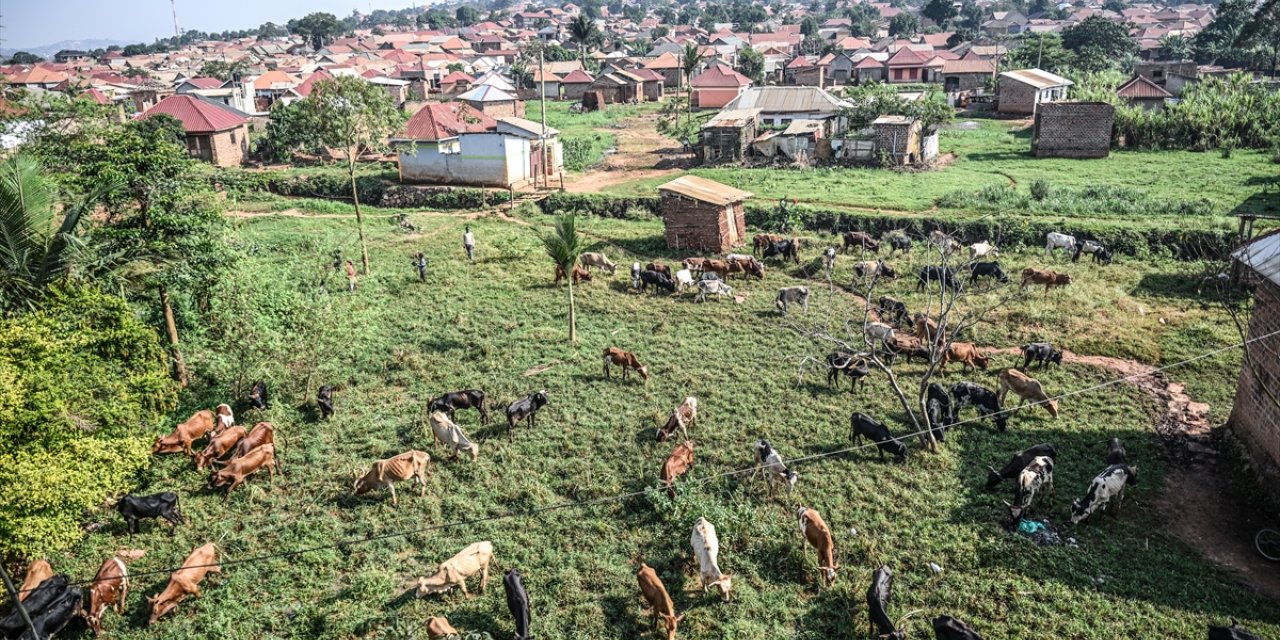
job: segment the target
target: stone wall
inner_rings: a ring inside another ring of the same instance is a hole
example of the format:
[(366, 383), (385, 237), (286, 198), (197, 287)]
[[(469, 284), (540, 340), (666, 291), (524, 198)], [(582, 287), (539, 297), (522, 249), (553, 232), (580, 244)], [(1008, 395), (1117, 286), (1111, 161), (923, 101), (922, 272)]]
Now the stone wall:
[(1094, 158), (1106, 157), (1109, 153), (1114, 117), (1114, 107), (1106, 103), (1084, 102), (1054, 102), (1041, 104), (1036, 115), (1031, 151), (1038, 157)]
[[(1249, 344), (1251, 358), (1242, 367), (1229, 424), (1252, 459), (1263, 483), (1273, 496), (1280, 497), (1280, 410), (1263, 389), (1269, 389), (1272, 394), (1280, 395), (1280, 359), (1274, 356), (1280, 349), (1280, 334)], [(1280, 331), (1280, 286), (1264, 278), (1257, 286), (1255, 304), (1249, 327), (1250, 339)]]

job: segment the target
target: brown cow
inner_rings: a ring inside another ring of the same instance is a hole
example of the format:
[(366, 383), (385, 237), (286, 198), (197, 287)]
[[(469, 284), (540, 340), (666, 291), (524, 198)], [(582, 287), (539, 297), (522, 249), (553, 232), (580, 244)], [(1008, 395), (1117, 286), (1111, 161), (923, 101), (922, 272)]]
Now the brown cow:
[(608, 347), (603, 352), (603, 370), (606, 378), (610, 378), (610, 364), (622, 367), (622, 378), (626, 379), (630, 371), (634, 370), (647, 382), (650, 376), (647, 368), (640, 363), (634, 354), (615, 347)]
[(246, 436), (247, 432), (243, 426), (233, 426), (216, 434), (211, 437), (204, 450), (194, 456), (197, 470), (201, 470), (230, 451)]
[[(571, 270), (571, 276), (575, 285), (584, 280), (589, 282), (593, 279), (590, 271), (578, 265), (574, 265)], [(561, 266), (557, 265), (555, 268), (555, 280), (554, 284), (558, 285), (566, 276), (565, 272)]]
[(664, 263), (659, 261), (649, 262), (645, 267), (646, 270), (654, 271), (665, 275), (670, 279), (672, 276), (670, 267)]
[(214, 411), (208, 410), (201, 410), (192, 415), (187, 421), (176, 426), (173, 432), (166, 436), (155, 438), (151, 452), (153, 454), (182, 452), (191, 457), (195, 455), (192, 449), (192, 443), (213, 430), (218, 423)]
[(665, 587), (654, 570), (646, 564), (642, 563), (636, 575), (643, 597), (649, 604), (654, 628), (658, 626), (659, 618), (665, 623), (667, 634), (667, 640), (675, 640), (678, 623), (683, 620), (684, 615), (675, 615), (673, 602)]
[(678, 430), (688, 439), (688, 428), (695, 424), (697, 416), (697, 399), (689, 395), (673, 412), (665, 424), (657, 430), (657, 440), (662, 443)]
[(723, 279), (727, 279), (730, 272), (730, 266), (727, 261), (714, 259), (707, 259), (703, 265), (703, 272), (713, 272), (717, 274)]
[[(266, 444), (275, 444), (274, 435), (274, 426), (268, 422), (258, 422), (247, 435), (236, 444), (229, 461), (233, 461), (246, 455), (255, 449)], [(273, 461), (277, 472), (282, 472), (280, 457), (276, 456)], [(225, 464), (216, 461), (215, 464)]]
[(461, 635), (449, 622), (445, 617), (429, 617), (426, 622), (426, 628), (429, 640), (435, 640), (454, 636), (461, 637)]
[(51, 565), (44, 559), (33, 561), (27, 571), (26, 576), (19, 592), (19, 601), (25, 600), (40, 583), (54, 575)]
[(948, 363), (954, 361), (962, 362), (966, 371), (979, 368), (985, 371), (991, 358), (980, 353), (975, 344), (964, 342), (952, 342), (944, 353), (939, 369), (943, 370)]
[(848, 253), (850, 248), (855, 246), (878, 253), (879, 249), (879, 242), (865, 232), (856, 231), (843, 233), (843, 252)]
[(275, 447), (271, 444), (265, 444), (254, 449), (247, 454), (229, 461), (224, 468), (213, 473), (209, 481), (209, 488), (219, 487), (230, 483), (224, 498), (224, 503), (229, 500), (230, 493), (249, 476), (254, 474), (261, 470), (264, 466), (268, 468), (270, 477), (273, 481), (276, 472)]
[(781, 242), (785, 239), (783, 236), (774, 234), (759, 234), (753, 237), (753, 253), (766, 249), (773, 244)]
[(764, 276), (764, 267), (762, 263), (751, 256), (738, 256), (738, 257), (727, 260), (731, 272), (739, 272), (744, 274), (743, 277), (754, 276), (762, 280)]
[(362, 476), (357, 475), (353, 488), (355, 495), (362, 495), (376, 489), (387, 487), (391, 492), (393, 505), (399, 505), (394, 486), (395, 482), (411, 479), (416, 479), (420, 485), (420, 496), (425, 496), (426, 486), (426, 477), (430, 472), (428, 466), (430, 459), (427, 453), (415, 449), (387, 459), (374, 462), (369, 471)]
[(1020, 407), (1028, 401), (1044, 406), (1049, 413), (1055, 418), (1059, 418), (1059, 409), (1057, 401), (1049, 398), (1040, 382), (1013, 368), (1000, 372), (999, 377), (1001, 388), (997, 399), (1001, 405), (1010, 389), (1021, 398)]
[(81, 610), (81, 614), (96, 636), (102, 633), (101, 623), (102, 617), (108, 606), (118, 614), (123, 614), (124, 604), (128, 590), (128, 573), (123, 560), (119, 557), (112, 557), (103, 563), (89, 588), (88, 607)]
[(694, 445), (692, 441), (686, 441), (674, 449), (670, 455), (665, 461), (661, 470), (661, 482), (667, 487), (668, 495), (673, 498), (675, 494), (674, 485), (675, 479), (687, 473), (694, 466)]
[(943, 337), (937, 322), (921, 313), (917, 313), (914, 317), (914, 334), (916, 338), (922, 342), (926, 343), (934, 339), (941, 344)]
[(209, 573), (222, 573), (222, 569), (217, 563), (217, 549), (213, 543), (209, 543), (194, 550), (184, 561), (181, 568), (173, 572), (167, 585), (160, 594), (146, 598), (152, 609), (148, 623), (152, 624), (158, 619), (171, 611), (188, 596), (200, 596), (199, 585)]
[(799, 528), (803, 538), (816, 549), (818, 557), (818, 567), (823, 573), (825, 581), (828, 585), (832, 584), (839, 566), (834, 557), (834, 543), (829, 529), (817, 511), (800, 505), (797, 511)]
[(1062, 287), (1071, 284), (1072, 280), (1070, 275), (1049, 270), (1043, 270), (1027, 267), (1022, 272), (1021, 288), (1025, 289), (1028, 284), (1041, 285), (1045, 285), (1045, 296), (1049, 292), (1050, 288), (1056, 286)]
[(684, 259), (682, 263), (683, 267), (693, 272), (700, 272), (704, 271), (706, 262), (710, 259), (701, 257), (692, 257)]

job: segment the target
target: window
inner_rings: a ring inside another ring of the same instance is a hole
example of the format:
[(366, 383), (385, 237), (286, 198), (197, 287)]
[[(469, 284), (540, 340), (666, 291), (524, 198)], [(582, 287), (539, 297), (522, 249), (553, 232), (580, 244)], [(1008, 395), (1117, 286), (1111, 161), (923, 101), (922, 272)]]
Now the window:
[(893, 69), (893, 80), (903, 80), (903, 69)]

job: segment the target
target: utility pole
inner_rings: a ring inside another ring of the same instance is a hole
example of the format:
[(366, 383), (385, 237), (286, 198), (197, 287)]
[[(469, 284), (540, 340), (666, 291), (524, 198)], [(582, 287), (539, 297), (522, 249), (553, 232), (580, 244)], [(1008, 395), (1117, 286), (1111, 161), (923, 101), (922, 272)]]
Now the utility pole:
[(176, 0), (171, 0), (171, 7), (173, 19), (175, 37), (180, 37), (182, 32), (179, 25), (176, 7)]
[(541, 118), (540, 145), (540, 151), (543, 163), (541, 169), (544, 188), (549, 189), (549, 180), (548, 176), (549, 164), (546, 141), (547, 122), (546, 113), (546, 86), (544, 65), (545, 55), (542, 47), (539, 47), (539, 62)]
[(5, 588), (20, 614), (22, 620), (33, 638), (39, 638), (39, 635), (23, 604), (22, 603), (10, 577), (2, 562), (0, 562), (0, 574)]
[(1037, 60), (1037, 64), (1036, 68), (1040, 69), (1042, 64), (1043, 48), (1043, 32), (1041, 32), (1039, 40), (1039, 47)]

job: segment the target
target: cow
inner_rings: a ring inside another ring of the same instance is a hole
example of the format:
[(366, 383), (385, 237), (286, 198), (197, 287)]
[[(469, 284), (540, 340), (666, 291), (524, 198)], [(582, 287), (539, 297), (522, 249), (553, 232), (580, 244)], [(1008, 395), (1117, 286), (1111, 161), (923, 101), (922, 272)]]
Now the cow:
[(89, 606), (81, 611), (82, 616), (95, 635), (102, 635), (101, 620), (108, 606), (118, 614), (123, 614), (128, 590), (128, 573), (123, 560), (118, 557), (112, 557), (102, 564), (89, 588)]
[(608, 347), (602, 352), (603, 372), (607, 380), (610, 376), (610, 364), (621, 367), (621, 377), (625, 380), (631, 371), (637, 372), (644, 382), (648, 381), (650, 376), (647, 367), (641, 364), (633, 353), (614, 347)]
[(1112, 254), (1102, 243), (1090, 240), (1086, 240), (1081, 243), (1077, 244), (1072, 258), (1072, 262), (1078, 262), (1082, 254), (1090, 254), (1095, 263), (1111, 264)]
[(651, 611), (653, 628), (657, 630), (660, 619), (665, 626), (668, 640), (675, 640), (678, 623), (683, 620), (684, 616), (675, 614), (673, 601), (654, 569), (642, 562), (636, 575), (642, 596), (647, 602)]
[(489, 574), (489, 567), (493, 554), (493, 544), (489, 541), (481, 541), (468, 546), (451, 558), (440, 565), (434, 574), (428, 577), (422, 577), (417, 580), (416, 594), (420, 597), (446, 592), (455, 587), (460, 587), (465, 597), (470, 597), (465, 580), (480, 574), (481, 578), (480, 585), (482, 595), (486, 591)]
[(703, 267), (704, 276), (707, 273), (714, 273), (722, 279), (727, 279), (730, 272), (730, 265), (728, 261), (713, 259), (709, 259), (704, 262)]
[(940, 347), (944, 337), (936, 321), (922, 313), (917, 313), (913, 318), (914, 336), (922, 342), (935, 342)]
[[(709, 259), (704, 257), (690, 257), (692, 258), (687, 258), (682, 261), (682, 266), (686, 269), (692, 272), (700, 274), (704, 272), (706, 263)], [(637, 267), (640, 263), (636, 263)]]
[(1110, 510), (1113, 516), (1118, 514), (1122, 505), (1125, 488), (1129, 485), (1136, 485), (1138, 480), (1138, 468), (1122, 464), (1114, 464), (1107, 467), (1104, 471), (1094, 478), (1084, 500), (1073, 500), (1070, 521), (1075, 526), (1089, 517), (1100, 508), (1104, 508), (1114, 501)]
[(714, 279), (703, 279), (698, 282), (699, 293), (696, 299), (700, 302), (705, 302), (709, 294), (714, 294), (717, 299), (726, 295), (732, 296), (733, 292), (732, 288), (722, 280)]
[(575, 265), (572, 267), (568, 275), (560, 265), (555, 265), (555, 274), (554, 285), (559, 285), (561, 281), (570, 276), (574, 285), (579, 284), (583, 281), (592, 281), (592, 275), (590, 271), (582, 267)]
[[(244, 457), (254, 450), (266, 444), (275, 444), (274, 427), (270, 422), (258, 422), (247, 435), (236, 444), (228, 462)], [(273, 463), (277, 472), (282, 471), (279, 456), (275, 456)], [(228, 464), (215, 461), (212, 464)]]
[(945, 441), (945, 429), (956, 422), (955, 411), (951, 398), (939, 383), (930, 383), (926, 390), (926, 414), (931, 430), (938, 441)]
[(943, 286), (951, 289), (954, 293), (958, 293), (963, 290), (963, 283), (955, 270), (949, 267), (931, 265), (922, 268), (918, 276), (917, 292), (923, 292), (928, 284), (934, 281), (940, 282)]
[(848, 253), (851, 247), (855, 246), (865, 250), (869, 250), (875, 253), (879, 253), (879, 243), (868, 234), (864, 232), (855, 231), (853, 232), (845, 232), (842, 237), (843, 241), (843, 252)]
[(169, 613), (183, 600), (190, 596), (200, 596), (200, 584), (209, 573), (222, 573), (222, 569), (217, 562), (218, 550), (212, 542), (195, 549), (183, 562), (180, 568), (172, 573), (168, 583), (162, 592), (146, 599), (152, 608), (147, 625), (153, 624), (161, 617)]
[(224, 403), (216, 406), (214, 412), (216, 418), (215, 425), (210, 434), (216, 435), (222, 431), (233, 426), (235, 422), (234, 414), (230, 405)]
[(641, 277), (642, 270), (639, 262), (633, 262), (631, 269), (631, 287), (634, 289), (640, 289), (644, 286)]
[(420, 496), (425, 496), (426, 488), (426, 479), (430, 472), (429, 466), (430, 458), (427, 453), (417, 450), (411, 450), (386, 459), (374, 462), (369, 471), (362, 476), (355, 472), (353, 491), (355, 495), (360, 496), (376, 489), (386, 488), (390, 490), (393, 505), (398, 505), (394, 482), (415, 479), (420, 484)]
[(254, 409), (261, 410), (266, 410), (269, 406), (269, 401), (267, 385), (262, 379), (254, 382), (247, 397), (248, 404)]
[(961, 381), (952, 386), (950, 391), (956, 403), (957, 411), (967, 405), (972, 405), (977, 409), (980, 416), (987, 417), (992, 417), (998, 429), (1002, 432), (1006, 431), (1008, 416), (1001, 407), (998, 397), (995, 393), (977, 384), (965, 381)]
[(927, 362), (931, 355), (930, 351), (919, 338), (912, 335), (906, 335), (895, 332), (891, 339), (886, 341), (885, 345), (888, 351), (892, 356), (905, 355), (909, 363), (917, 357), (921, 357)]
[(1059, 408), (1057, 400), (1049, 398), (1040, 382), (1015, 369), (1007, 369), (999, 374), (1000, 386), (1000, 391), (997, 399), (1002, 405), (1007, 393), (1011, 390), (1020, 397), (1019, 408), (1029, 401), (1042, 406), (1055, 418), (1059, 418)]
[(1074, 251), (1077, 243), (1076, 238), (1066, 234), (1055, 232), (1050, 232), (1046, 234), (1046, 253), (1048, 254), (1057, 249), (1063, 249), (1068, 252)]
[(784, 239), (781, 235), (769, 234), (759, 234), (753, 237), (753, 254), (757, 254), (762, 250), (768, 249), (772, 245), (782, 242)]
[(254, 449), (247, 454), (229, 461), (223, 469), (216, 471), (212, 474), (208, 484), (210, 488), (214, 488), (229, 485), (224, 496), (224, 503), (228, 501), (231, 492), (249, 476), (255, 474), (265, 466), (268, 470), (272, 481), (276, 472), (275, 449), (274, 444), (265, 444)]
[(1218, 626), (1210, 626), (1208, 629), (1208, 640), (1263, 640), (1262, 637), (1240, 627), (1235, 619), (1232, 618), (1230, 627)]
[(989, 357), (982, 354), (974, 343), (962, 342), (951, 342), (943, 353), (943, 357), (939, 367), (940, 371), (944, 370), (947, 364), (954, 361), (963, 363), (964, 372), (979, 369), (986, 370), (990, 361)]
[(694, 444), (691, 440), (687, 440), (676, 447), (663, 463), (660, 474), (662, 484), (667, 490), (669, 497), (674, 498), (675, 494), (674, 480), (691, 470), (694, 464)]
[(851, 415), (851, 440), (855, 446), (861, 446), (862, 437), (865, 436), (877, 446), (880, 461), (884, 461), (884, 454), (887, 452), (895, 456), (899, 462), (905, 461), (908, 453), (907, 448), (904, 443), (893, 437), (886, 425), (861, 412), (856, 412)]
[(201, 470), (230, 451), (246, 436), (247, 432), (243, 426), (235, 426), (210, 438), (205, 448), (195, 456), (196, 469)]
[(1024, 363), (1021, 368), (1025, 371), (1029, 368), (1029, 364), (1033, 361), (1037, 362), (1043, 367), (1053, 363), (1061, 365), (1064, 353), (1060, 350), (1055, 350), (1050, 342), (1036, 342), (1021, 346), (1021, 351), (1024, 358)]
[(1008, 283), (1010, 278), (1002, 271), (999, 262), (978, 262), (972, 265), (969, 280), (971, 284), (975, 283), (979, 277), (994, 277), (999, 283)]
[(173, 432), (166, 436), (156, 437), (151, 450), (151, 454), (163, 454), (181, 452), (192, 458), (195, 454), (192, 448), (192, 443), (214, 430), (221, 421), (212, 410), (202, 410), (195, 413), (184, 422), (175, 426)]
[(881, 296), (877, 302), (877, 312), (883, 317), (892, 319), (895, 325), (902, 326), (907, 326), (909, 323), (909, 314), (906, 305), (901, 301), (888, 296)]
[(961, 244), (953, 238), (939, 230), (934, 230), (929, 235), (927, 241), (929, 248), (938, 250), (940, 254), (944, 256), (952, 254), (961, 249)]
[(1041, 443), (1021, 451), (1013, 456), (999, 471), (988, 465), (988, 477), (984, 489), (991, 490), (997, 487), (1003, 480), (1017, 478), (1026, 467), (1036, 458), (1045, 457), (1056, 460), (1057, 454), (1056, 447), (1049, 443)]
[(752, 473), (753, 479), (757, 474), (764, 473), (768, 484), (768, 494), (772, 496), (775, 481), (781, 481), (786, 485), (788, 493), (792, 491), (798, 479), (798, 473), (786, 467), (781, 456), (768, 440), (762, 439), (755, 444), (756, 469)]
[(819, 570), (822, 572), (825, 583), (829, 586), (834, 582), (839, 565), (835, 558), (834, 543), (829, 528), (816, 510), (799, 505), (796, 512), (799, 530), (803, 540), (814, 547), (817, 553)]
[(971, 261), (975, 261), (981, 258), (993, 258), (999, 256), (999, 250), (992, 244), (988, 240), (970, 245), (969, 250), (969, 256)]
[(1012, 503), (1005, 501), (1009, 511), (1010, 520), (1009, 529), (1016, 528), (1024, 513), (1028, 511), (1037, 492), (1043, 488), (1047, 490), (1052, 498), (1054, 493), (1053, 482), (1054, 459), (1047, 456), (1040, 456), (1033, 459), (1019, 474), (1016, 478), (1017, 485)]
[(585, 252), (579, 256), (579, 261), (582, 267), (589, 270), (592, 267), (596, 267), (606, 271), (612, 276), (616, 270), (616, 264), (612, 262), (602, 253)]
[(652, 271), (663, 274), (669, 278), (673, 277), (670, 267), (661, 261), (654, 261), (646, 264), (644, 270)]
[(428, 407), (428, 412), (445, 412), (451, 420), (455, 417), (455, 411), (462, 409), (476, 409), (480, 417), (481, 424), (486, 424), (490, 422), (490, 416), (485, 406), (486, 396), (481, 389), (468, 389), (460, 391), (447, 393), (432, 400)]
[(457, 424), (452, 421), (446, 413), (437, 411), (430, 414), (429, 421), (434, 438), (452, 452), (452, 456), (456, 459), (459, 451), (467, 451), (474, 462), (478, 457), (478, 444), (470, 441)]
[(854, 264), (853, 270), (861, 278), (879, 277), (892, 278), (896, 278), (896, 271), (882, 260), (875, 261), (863, 261)]
[(752, 256), (744, 256), (737, 259), (731, 258), (726, 260), (730, 273), (741, 273), (744, 279), (749, 276), (753, 276), (759, 279), (763, 279), (764, 275), (764, 265)]
[(677, 407), (664, 425), (657, 430), (656, 436), (658, 442), (663, 442), (678, 430), (688, 439), (688, 428), (695, 424), (697, 416), (697, 399), (690, 395)]
[(906, 640), (906, 630), (895, 628), (887, 613), (888, 603), (891, 597), (892, 580), (893, 574), (886, 564), (873, 571), (872, 581), (866, 593), (866, 599), (868, 610), (870, 634), (877, 639), (886, 640)]
[[(70, 588), (69, 579), (66, 575), (54, 575), (42, 581), (31, 591), (26, 593), (26, 598), (22, 600), (22, 606), (33, 619), (48, 610), (64, 596)], [(25, 626), (18, 607), (14, 607), (0, 622), (0, 635), (6, 638), (14, 638), (22, 634)]]
[(943, 615), (933, 619), (932, 624), (936, 640), (984, 640), (981, 636), (968, 625), (956, 618), (947, 615)]
[(894, 338), (896, 334), (894, 330), (890, 325), (879, 322), (867, 322), (864, 326), (864, 332), (869, 340), (873, 342), (891, 342)]
[(807, 313), (809, 297), (809, 289), (804, 286), (792, 286), (779, 288), (775, 301), (775, 308), (784, 315), (788, 312), (790, 304), (797, 304)]
[(513, 640), (534, 640), (529, 631), (531, 620), (531, 615), (529, 598), (522, 581), (522, 575), (519, 570), (513, 568), (504, 575), (503, 584), (508, 608), (514, 620), (516, 632)]
[(678, 292), (683, 292), (695, 285), (695, 282), (691, 270), (687, 269), (681, 269), (675, 273), (675, 282)]
[(25, 601), (32, 591), (45, 581), (54, 575), (51, 565), (46, 560), (40, 559), (32, 562), (28, 568), (23, 583), (19, 589), (18, 598), (19, 601)]
[(718, 555), (719, 547), (717, 533), (714, 525), (701, 516), (694, 524), (690, 542), (699, 565), (700, 582), (704, 593), (715, 587), (725, 601), (731, 598), (732, 576), (723, 573), (718, 566)]
[(646, 292), (650, 286), (673, 293), (675, 292), (675, 285), (669, 277), (656, 271), (646, 270), (639, 273), (640, 288)]
[(532, 393), (512, 403), (506, 409), (509, 439), (513, 439), (516, 426), (520, 421), (527, 421), (529, 428), (534, 428), (536, 424), (536, 413), (549, 402), (547, 392), (544, 388), (537, 392)]
[(837, 260), (838, 250), (833, 246), (829, 246), (824, 250), (822, 255), (824, 270), (827, 276), (829, 277), (836, 264)]
[(114, 506), (126, 522), (128, 533), (130, 537), (137, 532), (140, 519), (163, 518), (171, 524), (171, 536), (179, 523), (186, 520), (179, 510), (179, 498), (176, 493), (168, 492), (164, 492), (137, 497), (125, 495)]
[(909, 254), (912, 244), (911, 238), (902, 233), (889, 236), (888, 240), (890, 247), (889, 255), (892, 256), (894, 252), (899, 250)]
[(1117, 438), (1113, 438), (1109, 441), (1106, 459), (1107, 465), (1123, 465), (1128, 463), (1127, 456), (1127, 452), (1122, 442)]
[(829, 386), (835, 386), (838, 382), (839, 375), (843, 373), (850, 378), (851, 386), (851, 392), (855, 391), (857, 383), (871, 374), (866, 360), (855, 355), (843, 352), (832, 352), (826, 357), (827, 371), (827, 382)]
[(1025, 289), (1028, 284), (1041, 285), (1045, 285), (1045, 296), (1049, 292), (1052, 287), (1064, 287), (1072, 283), (1072, 279), (1070, 275), (1049, 270), (1043, 270), (1027, 267), (1022, 272), (1021, 289)]
[(794, 239), (773, 243), (763, 253), (763, 258), (780, 257), (785, 261), (789, 259), (793, 260), (796, 264), (800, 263), (798, 252), (798, 242)]
[(445, 617), (437, 616), (427, 618), (426, 625), (426, 629), (429, 640), (446, 639), (456, 637), (461, 637), (461, 633), (453, 627)]
[(40, 609), (30, 608), (28, 612), (35, 630), (35, 638), (31, 636), (29, 631), (19, 636), (20, 640), (42, 640), (51, 638), (67, 626), (82, 610), (83, 592), (79, 587), (66, 586), (56, 593), (50, 600), (47, 605)]
[(324, 385), (318, 388), (316, 400), (322, 419), (327, 420), (333, 417), (334, 413), (333, 396), (333, 387), (330, 385)]

